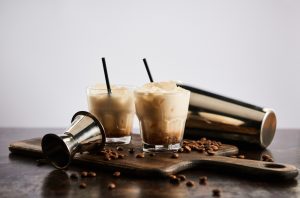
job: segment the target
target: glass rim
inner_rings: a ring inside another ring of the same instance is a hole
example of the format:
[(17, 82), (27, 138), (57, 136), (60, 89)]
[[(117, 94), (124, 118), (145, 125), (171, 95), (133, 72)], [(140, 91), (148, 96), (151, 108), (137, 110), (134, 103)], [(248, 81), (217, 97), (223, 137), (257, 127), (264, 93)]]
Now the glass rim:
[(139, 91), (135, 89), (134, 92), (134, 94), (141, 95), (181, 95), (190, 94), (191, 92), (191, 91), (184, 89), (184, 91), (176, 92), (157, 92)]

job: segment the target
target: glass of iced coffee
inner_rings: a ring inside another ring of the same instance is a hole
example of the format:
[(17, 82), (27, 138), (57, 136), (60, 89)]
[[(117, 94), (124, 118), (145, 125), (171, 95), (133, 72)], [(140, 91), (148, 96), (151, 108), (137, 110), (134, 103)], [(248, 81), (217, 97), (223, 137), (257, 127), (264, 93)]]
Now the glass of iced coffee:
[(168, 82), (154, 82), (146, 84), (134, 91), (136, 112), (138, 118), (140, 123), (140, 130), (143, 143), (143, 151), (177, 151), (181, 146), (188, 110), (190, 95), (190, 91), (189, 91), (177, 86), (175, 82), (170, 81)]
[(111, 93), (109, 95), (105, 84), (96, 84), (98, 85), (91, 86), (87, 88), (87, 94), (88, 106), (89, 110), (103, 125), (105, 129), (107, 143), (120, 143), (127, 144), (130, 142), (135, 112), (134, 100), (133, 91), (133, 87), (120, 85), (111, 85)]

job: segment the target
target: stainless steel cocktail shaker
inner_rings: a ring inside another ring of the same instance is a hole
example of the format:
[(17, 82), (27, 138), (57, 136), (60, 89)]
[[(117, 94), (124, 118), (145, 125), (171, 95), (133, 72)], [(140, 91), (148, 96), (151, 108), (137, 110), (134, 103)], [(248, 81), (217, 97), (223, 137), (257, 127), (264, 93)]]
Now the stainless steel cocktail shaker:
[(268, 147), (272, 141), (276, 130), (276, 115), (272, 109), (260, 107), (213, 93), (194, 87), (184, 84), (178, 83), (178, 86), (191, 91), (189, 109), (189, 114), (186, 123), (185, 137), (196, 138), (205, 136), (206, 137), (235, 141), (239, 143), (248, 143), (258, 145), (263, 148)]
[(41, 145), (44, 155), (49, 159), (53, 166), (60, 169), (65, 168), (69, 165), (73, 157), (77, 152), (91, 151), (99, 151), (105, 146), (105, 142), (106, 138), (104, 128), (102, 125), (91, 113), (83, 111), (79, 111), (73, 116), (71, 125), (64, 133), (59, 135), (53, 134), (47, 134), (43, 137)]

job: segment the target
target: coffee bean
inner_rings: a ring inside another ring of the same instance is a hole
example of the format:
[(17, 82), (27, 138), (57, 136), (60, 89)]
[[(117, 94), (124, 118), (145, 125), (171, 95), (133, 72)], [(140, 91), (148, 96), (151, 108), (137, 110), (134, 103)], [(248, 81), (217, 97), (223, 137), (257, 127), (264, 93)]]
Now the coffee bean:
[(213, 146), (210, 147), (213, 149), (213, 151), (217, 151), (219, 149), (218, 146), (213, 145)]
[(123, 148), (119, 146), (115, 149), (117, 149), (117, 151), (123, 151)]
[(243, 159), (246, 157), (243, 155), (238, 155), (238, 158)]
[(207, 150), (208, 155), (215, 155), (215, 152), (212, 150)]
[(207, 143), (207, 144), (204, 145), (204, 146), (206, 150), (210, 150), (211, 149), (211, 145)]
[(111, 160), (110, 156), (105, 156), (104, 159), (106, 161), (110, 161)]
[(189, 153), (190, 151), (191, 153), (191, 148), (188, 146), (186, 145), (183, 147), (185, 151)]
[(70, 178), (76, 180), (74, 179), (78, 179), (78, 175), (74, 173), (73, 172), (70, 176)]
[(185, 181), (186, 180), (186, 176), (181, 174), (181, 175), (176, 176), (182, 181)]
[(81, 177), (87, 177), (88, 176), (88, 172), (86, 171), (82, 171), (81, 173)]
[(218, 189), (213, 189), (212, 191), (212, 195), (215, 197), (220, 197), (221, 195), (221, 191)]
[(192, 151), (197, 151), (200, 153), (202, 153), (210, 155), (214, 155), (216, 151), (218, 151), (220, 148), (222, 144), (221, 142), (213, 141), (205, 138), (201, 138), (201, 139), (196, 141), (194, 140), (184, 140), (182, 150), (178, 150), (178, 152), (184, 152), (188, 153)]
[(94, 172), (88, 172), (88, 176), (91, 177), (96, 177), (96, 173)]
[(193, 181), (187, 181), (186, 184), (186, 186), (191, 187), (193, 187), (195, 185)]
[(183, 144), (188, 144), (190, 142), (186, 140), (185, 141), (184, 139)]
[(199, 178), (199, 183), (202, 185), (206, 185), (207, 183), (207, 177), (205, 176), (203, 176)]
[(171, 156), (171, 158), (177, 159), (179, 156), (179, 154), (177, 153), (173, 153)]
[(155, 156), (155, 152), (154, 154), (153, 152), (149, 154), (149, 156), (154, 157)]
[(135, 152), (134, 148), (131, 148), (127, 151), (132, 154)]
[(81, 182), (79, 186), (82, 190), (83, 189), (87, 187), (87, 184), (83, 182)]
[(111, 160), (111, 154), (107, 153), (106, 153), (104, 157), (104, 160), (109, 161)]
[(119, 177), (121, 174), (121, 172), (117, 171), (113, 173), (114, 178), (115, 177)]
[(109, 187), (107, 188), (111, 190), (116, 188), (116, 185), (114, 183), (110, 183), (108, 186)]
[(273, 162), (275, 161), (271, 158), (269, 158), (264, 161), (268, 162)]
[(262, 160), (265, 161), (270, 162), (274, 162), (271, 156), (267, 154), (263, 154), (265, 155), (262, 155)]
[(118, 154), (118, 158), (120, 159), (124, 159), (125, 157), (125, 155), (123, 154)]
[(144, 158), (144, 153), (140, 153), (136, 155), (136, 158)]
[(181, 153), (185, 151), (183, 150), (185, 149), (181, 148), (177, 151)]

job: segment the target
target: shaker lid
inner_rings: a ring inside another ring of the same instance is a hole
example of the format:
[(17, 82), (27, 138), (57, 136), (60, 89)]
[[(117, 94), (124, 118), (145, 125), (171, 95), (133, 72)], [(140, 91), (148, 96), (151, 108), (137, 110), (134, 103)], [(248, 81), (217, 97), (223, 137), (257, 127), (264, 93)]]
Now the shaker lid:
[(264, 148), (268, 147), (271, 143), (273, 139), (275, 134), (277, 121), (275, 113), (273, 110), (266, 108), (265, 108), (262, 110), (266, 112), (263, 119), (261, 126), (260, 137), (260, 143), (262, 148)]

